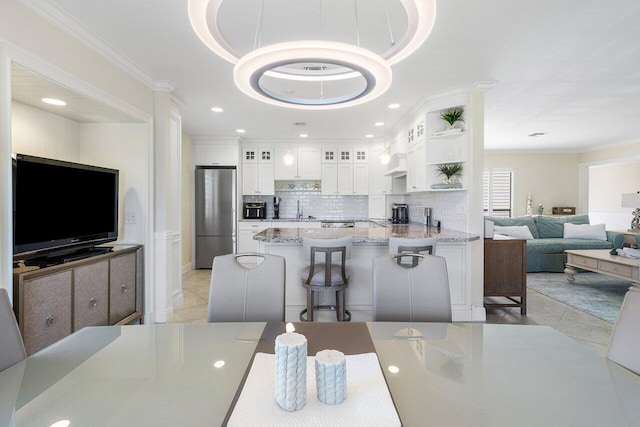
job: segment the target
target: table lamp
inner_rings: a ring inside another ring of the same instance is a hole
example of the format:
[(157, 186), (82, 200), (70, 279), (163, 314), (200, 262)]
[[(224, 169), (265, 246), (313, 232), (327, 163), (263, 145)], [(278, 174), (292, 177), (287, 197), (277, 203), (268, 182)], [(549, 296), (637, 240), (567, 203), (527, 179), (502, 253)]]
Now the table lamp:
[(621, 202), (623, 208), (634, 208), (634, 211), (632, 212), (633, 218), (631, 223), (631, 227), (627, 231), (640, 232), (640, 191), (639, 191), (635, 193), (623, 193), (622, 196), (622, 204)]

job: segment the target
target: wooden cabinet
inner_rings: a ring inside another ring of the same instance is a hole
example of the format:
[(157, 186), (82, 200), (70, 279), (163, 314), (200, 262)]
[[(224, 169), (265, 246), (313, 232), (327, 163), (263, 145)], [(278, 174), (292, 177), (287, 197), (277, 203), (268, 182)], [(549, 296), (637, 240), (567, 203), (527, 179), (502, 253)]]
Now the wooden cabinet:
[[(526, 240), (495, 235), (494, 239), (484, 239), (484, 287), (485, 307), (520, 307), (522, 315), (526, 315)], [(508, 301), (504, 303), (496, 302), (494, 298), (487, 302), (488, 297), (502, 297)]]
[(70, 268), (69, 270), (36, 277), (26, 278), (20, 287), (20, 295), (19, 302), (26, 301), (18, 316), (20, 328), (27, 354), (30, 355), (48, 346), (70, 334), (72, 330), (72, 272)]
[(109, 273), (109, 260), (105, 260), (92, 263), (79, 267), (73, 269), (74, 294), (73, 299), (74, 317), (74, 332), (88, 326), (103, 326), (109, 324), (109, 295), (108, 291)]
[(35, 353), (83, 327), (114, 324), (128, 324), (140, 319), (143, 314), (143, 251), (141, 245), (114, 245), (114, 251), (79, 260), (47, 267), (23, 267), (14, 270), (14, 308), (28, 355)]
[(136, 292), (136, 253), (128, 253), (128, 254), (117, 256), (112, 258), (109, 263), (110, 271), (109, 290), (110, 302), (109, 319), (110, 323), (115, 324), (121, 321), (131, 314), (135, 312)]

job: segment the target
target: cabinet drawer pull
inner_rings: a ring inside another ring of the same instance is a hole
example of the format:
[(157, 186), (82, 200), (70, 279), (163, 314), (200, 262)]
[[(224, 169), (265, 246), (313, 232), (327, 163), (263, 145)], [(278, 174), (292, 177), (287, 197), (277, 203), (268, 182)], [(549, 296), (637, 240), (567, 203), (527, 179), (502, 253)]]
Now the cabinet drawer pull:
[(46, 323), (47, 327), (52, 325), (52, 324), (54, 321), (54, 317), (51, 315), (49, 315), (46, 319)]
[(128, 291), (127, 286), (127, 285), (123, 283), (121, 286), (121, 293), (126, 293)]
[(90, 308), (93, 308), (97, 306), (97, 300), (95, 298), (91, 298), (89, 301), (89, 304)]

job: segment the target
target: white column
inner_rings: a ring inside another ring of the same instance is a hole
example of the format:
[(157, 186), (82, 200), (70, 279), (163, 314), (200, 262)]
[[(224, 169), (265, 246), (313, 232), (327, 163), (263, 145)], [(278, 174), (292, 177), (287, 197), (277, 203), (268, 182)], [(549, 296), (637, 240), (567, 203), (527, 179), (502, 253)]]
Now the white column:
[(154, 91), (154, 120), (155, 150), (154, 154), (155, 166), (154, 192), (155, 196), (154, 238), (155, 242), (155, 278), (154, 282), (156, 322), (166, 322), (173, 309), (174, 303), (182, 304), (181, 263), (180, 239), (181, 233), (180, 211), (181, 201), (181, 118), (177, 109), (172, 104), (170, 92), (165, 90)]

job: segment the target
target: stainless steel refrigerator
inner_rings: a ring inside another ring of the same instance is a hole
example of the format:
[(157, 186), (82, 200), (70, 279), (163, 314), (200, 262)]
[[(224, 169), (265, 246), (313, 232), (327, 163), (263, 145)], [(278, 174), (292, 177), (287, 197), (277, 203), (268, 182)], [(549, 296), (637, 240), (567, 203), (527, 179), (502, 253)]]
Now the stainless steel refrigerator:
[(214, 256), (234, 253), (236, 242), (236, 169), (228, 167), (197, 167), (195, 173), (195, 236), (196, 240), (195, 269), (211, 269)]

